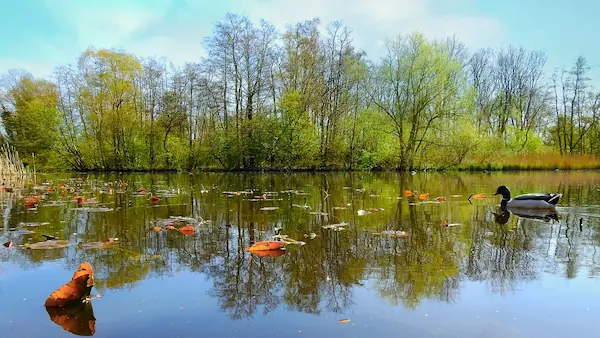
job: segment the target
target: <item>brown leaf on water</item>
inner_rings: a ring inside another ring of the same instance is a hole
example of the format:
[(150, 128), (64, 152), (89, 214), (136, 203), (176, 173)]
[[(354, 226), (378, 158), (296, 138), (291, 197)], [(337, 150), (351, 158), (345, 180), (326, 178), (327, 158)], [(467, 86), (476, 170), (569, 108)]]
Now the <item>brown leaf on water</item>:
[(44, 305), (48, 307), (65, 307), (74, 303), (80, 302), (90, 295), (90, 291), (94, 284), (93, 271), (91, 266), (88, 262), (84, 262), (79, 267), (72, 277), (71, 281), (62, 286), (51, 294), (47, 299)]
[(177, 228), (175, 226), (171, 225), (167, 225), (165, 228), (165, 229), (170, 230), (177, 230)]
[(45, 307), (51, 320), (62, 327), (66, 331), (79, 336), (93, 336), (95, 333), (95, 319), (91, 303), (76, 303), (65, 308), (57, 307)]
[(156, 232), (161, 232), (163, 229), (161, 227), (155, 226), (154, 225), (153, 230)]
[(251, 252), (265, 251), (274, 250), (279, 250), (283, 248), (287, 243), (286, 243), (282, 241), (262, 241), (254, 244), (248, 248), (247, 247), (246, 251)]
[(186, 225), (188, 226), (183, 226), (183, 227), (179, 229), (179, 232), (185, 235), (191, 235), (195, 234), (195, 227), (190, 225)]
[(24, 197), (23, 200), (25, 204), (36, 204), (38, 201), (39, 200), (35, 197)]
[(66, 240), (48, 240), (46, 241), (34, 243), (29, 244), (29, 243), (25, 244), (26, 249), (50, 249), (65, 248), (69, 246), (69, 242)]
[(339, 320), (339, 323), (349, 323), (350, 321), (350, 319), (343, 319)]
[(9, 241), (3, 244), (3, 245), (8, 248), (12, 247), (12, 241)]

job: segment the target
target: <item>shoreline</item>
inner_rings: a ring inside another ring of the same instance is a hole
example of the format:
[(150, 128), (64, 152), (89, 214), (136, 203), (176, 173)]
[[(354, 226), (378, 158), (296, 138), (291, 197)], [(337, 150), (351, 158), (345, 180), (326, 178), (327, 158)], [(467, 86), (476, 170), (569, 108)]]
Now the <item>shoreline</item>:
[[(370, 169), (370, 170), (330, 168), (296, 168), (292, 169), (276, 168), (246, 169), (241, 168), (229, 169), (195, 169), (190, 171), (186, 170), (166, 169), (157, 169), (153, 170), (135, 169), (113, 170), (76, 170), (54, 171), (43, 171), (37, 170), (35, 174), (131, 174), (135, 173), (146, 174), (189, 174), (191, 175), (203, 173), (237, 173), (241, 174), (246, 173), (356, 173), (379, 172), (408, 174), (427, 173), (431, 172), (438, 173), (483, 173), (488, 174), (492, 173), (513, 172), (542, 172), (565, 171), (600, 171), (599, 167), (589, 167), (587, 168), (526, 168), (488, 169), (431, 169), (409, 170), (387, 169)], [(26, 176), (33, 175), (30, 171)]]

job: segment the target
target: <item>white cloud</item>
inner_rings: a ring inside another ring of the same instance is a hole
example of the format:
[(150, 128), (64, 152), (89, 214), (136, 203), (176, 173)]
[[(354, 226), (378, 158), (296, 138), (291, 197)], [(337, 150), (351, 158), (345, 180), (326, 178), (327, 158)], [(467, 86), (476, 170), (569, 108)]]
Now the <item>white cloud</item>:
[(488, 17), (452, 14), (437, 14), (437, 5), (441, 4), (443, 0), (331, 0), (327, 1), (317, 0), (290, 1), (266, 0), (237, 0), (235, 8), (248, 14), (251, 19), (256, 20), (263, 18), (272, 23), (281, 30), (285, 29), (286, 24), (318, 17), (325, 24), (335, 20), (341, 20), (353, 30), (353, 35), (356, 46), (367, 51), (370, 56), (374, 57), (380, 52), (379, 48), (387, 38), (392, 38), (400, 34), (406, 34), (416, 30), (420, 31), (430, 38), (442, 38), (455, 35), (470, 48), (474, 49), (499, 44), (503, 42), (505, 38), (501, 23), (497, 19)]
[[(37, 76), (47, 77), (57, 65), (75, 63), (79, 55), (90, 46), (98, 48), (119, 48), (141, 57), (154, 56), (163, 57), (177, 65), (198, 60), (204, 53), (201, 45), (202, 39), (210, 34), (214, 23), (222, 19), (227, 11), (245, 15), (255, 22), (262, 18), (273, 24), (282, 32), (288, 24), (319, 17), (324, 26), (335, 20), (342, 20), (352, 29), (354, 42), (357, 47), (366, 50), (371, 58), (376, 58), (385, 39), (416, 30), (423, 32), (426, 36), (439, 38), (454, 34), (471, 49), (503, 43), (505, 37), (501, 23), (495, 18), (445, 13), (437, 6), (444, 0), (307, 0), (298, 1), (276, 0), (236, 0), (206, 3), (190, 0), (179, 1), (171, 0), (160, 0), (149, 2), (142, 0), (123, 1), (113, 0), (94, 2), (72, 0), (59, 2), (47, 0), (48, 10), (74, 33), (72, 38), (59, 37), (53, 44), (41, 41), (42, 48), (39, 53), (49, 54), (43, 64), (16, 60), (0, 60), (3, 70), (13, 67), (23, 67)], [(171, 5), (184, 3), (188, 6), (183, 11)]]

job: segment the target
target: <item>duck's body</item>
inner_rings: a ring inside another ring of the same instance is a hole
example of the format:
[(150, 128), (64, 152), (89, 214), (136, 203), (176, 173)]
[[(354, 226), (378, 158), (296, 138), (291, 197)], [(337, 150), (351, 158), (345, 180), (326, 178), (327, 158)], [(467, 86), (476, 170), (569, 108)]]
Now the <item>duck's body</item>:
[(563, 194), (549, 193), (537, 193), (525, 194), (517, 196), (512, 199), (511, 198), (509, 189), (505, 186), (500, 186), (494, 195), (502, 195), (502, 199), (501, 204), (509, 208), (534, 209), (554, 209), (562, 195)]

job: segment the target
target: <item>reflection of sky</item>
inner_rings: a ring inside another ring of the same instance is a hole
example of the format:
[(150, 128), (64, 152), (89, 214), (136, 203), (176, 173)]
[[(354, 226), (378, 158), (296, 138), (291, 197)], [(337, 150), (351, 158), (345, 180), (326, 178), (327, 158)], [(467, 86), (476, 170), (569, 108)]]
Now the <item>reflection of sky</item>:
[[(421, 337), (589, 337), (597, 327), (599, 289), (597, 279), (587, 278), (583, 272), (577, 278), (569, 280), (546, 274), (539, 280), (520, 285), (518, 292), (501, 294), (491, 292), (485, 283), (465, 281), (461, 283), (460, 296), (450, 303), (425, 300), (414, 310), (392, 305), (376, 295), (369, 281), (352, 291), (356, 304), (343, 313), (335, 314), (323, 310), (321, 316), (288, 311), (283, 304), (267, 315), (262, 315), (260, 308), (251, 319), (230, 321), (228, 314), (219, 311), (218, 299), (207, 295), (213, 283), (203, 275), (184, 271), (173, 277), (155, 278), (140, 281), (131, 289), (109, 290), (102, 298), (93, 300), (94, 313), (96, 318), (96, 337), (243, 337), (264, 337), (266, 332), (273, 336), (287, 337), (299, 335), (306, 337), (382, 337), (386, 336)], [(71, 271), (64, 270), (58, 262), (44, 264), (39, 269), (19, 272), (17, 267), (7, 264), (3, 265), (0, 277), (0, 294), (3, 304), (10, 304), (10, 311), (3, 311), (0, 328), (3, 335), (24, 337), (37, 336), (52, 337), (70, 335), (50, 320), (42, 304), (47, 296), (72, 275)], [(351, 323), (339, 324), (338, 320), (349, 317)]]

